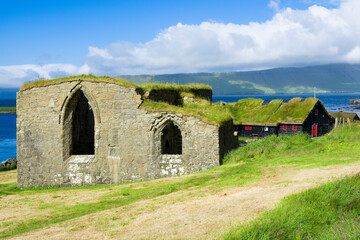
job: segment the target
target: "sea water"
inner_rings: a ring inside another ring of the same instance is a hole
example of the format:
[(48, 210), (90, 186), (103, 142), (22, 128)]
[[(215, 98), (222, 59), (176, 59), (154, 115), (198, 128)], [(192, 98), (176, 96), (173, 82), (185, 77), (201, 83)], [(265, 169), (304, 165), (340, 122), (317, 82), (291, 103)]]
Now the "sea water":
[[(0, 114), (0, 162), (4, 161), (9, 158), (16, 157), (16, 114)], [(360, 93), (350, 93), (342, 94), (344, 93), (338, 94), (318, 94), (315, 96), (322, 101), (329, 112), (345, 111), (348, 112), (356, 112), (360, 117), (360, 110), (357, 106), (349, 105), (348, 103), (350, 99), (360, 99)], [(284, 95), (213, 95), (213, 102), (223, 101), (226, 102), (236, 102), (240, 99), (249, 98), (258, 98), (269, 101), (275, 99), (280, 99), (289, 100), (295, 97), (307, 98), (308, 97), (313, 97), (313, 94), (288, 94)], [(0, 107), (5, 106), (16, 106), (16, 99), (0, 99)]]

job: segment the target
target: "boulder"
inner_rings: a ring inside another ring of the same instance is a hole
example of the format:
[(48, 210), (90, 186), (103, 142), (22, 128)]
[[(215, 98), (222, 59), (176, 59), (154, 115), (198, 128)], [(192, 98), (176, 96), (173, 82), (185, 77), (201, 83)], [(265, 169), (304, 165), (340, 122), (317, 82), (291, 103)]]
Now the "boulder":
[(15, 158), (10, 158), (4, 161), (5, 162), (0, 163), (0, 171), (15, 169), (17, 166), (17, 159)]
[(354, 105), (360, 105), (360, 99), (351, 99), (350, 101), (349, 99), (349, 104)]

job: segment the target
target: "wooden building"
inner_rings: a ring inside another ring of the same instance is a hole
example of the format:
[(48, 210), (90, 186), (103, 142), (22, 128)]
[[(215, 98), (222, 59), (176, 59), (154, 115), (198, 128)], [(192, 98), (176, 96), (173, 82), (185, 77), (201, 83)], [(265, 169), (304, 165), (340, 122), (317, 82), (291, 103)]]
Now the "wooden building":
[(332, 112), (334, 113), (330, 113), (332, 117), (337, 118), (339, 122), (340, 121), (342, 120), (340, 119), (344, 119), (346, 121), (348, 118), (351, 122), (360, 121), (360, 119), (358, 115), (356, 114), (358, 113), (344, 112)]
[(269, 102), (266, 102), (260, 99), (243, 99), (229, 107), (234, 119), (234, 129), (237, 135), (243, 137), (265, 137), (274, 134), (281, 134), (308, 133), (314, 136), (320, 136), (329, 132), (333, 128), (334, 119), (327, 111), (320, 100), (313, 98), (302, 99), (300, 98), (294, 98), (287, 102), (280, 100), (273, 100)]

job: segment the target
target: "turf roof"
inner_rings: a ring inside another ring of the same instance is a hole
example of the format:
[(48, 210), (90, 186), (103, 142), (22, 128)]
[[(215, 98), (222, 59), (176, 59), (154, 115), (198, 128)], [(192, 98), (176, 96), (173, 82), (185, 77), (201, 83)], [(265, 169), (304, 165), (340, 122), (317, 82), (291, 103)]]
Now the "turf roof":
[(231, 113), (234, 120), (234, 124), (264, 124), (275, 125), (281, 122), (302, 123), (306, 119), (308, 115), (315, 105), (319, 100), (315, 98), (307, 98), (303, 102), (301, 98), (292, 98), (289, 102), (285, 103), (281, 100), (273, 100), (267, 104), (263, 104), (264, 100), (250, 98), (240, 100), (236, 103), (228, 107)]
[(38, 80), (27, 83), (20, 88), (20, 92), (31, 88), (48, 86), (67, 82), (76, 81), (80, 80), (94, 82), (102, 82), (116, 84), (122, 86), (130, 87), (135, 88), (146, 90), (177, 90), (181, 91), (204, 90), (213, 90), (210, 86), (203, 84), (188, 84), (184, 85), (168, 84), (169, 83), (161, 84), (157, 84), (153, 83), (151, 84), (137, 85), (124, 80), (109, 77), (105, 76), (99, 76), (99, 77), (91, 75), (81, 75), (77, 76), (73, 76), (67, 77), (48, 80)]
[(343, 118), (347, 119), (348, 118), (353, 121), (354, 120), (358, 120), (359, 118), (357, 114), (356, 113), (344, 112), (334, 112), (329, 114), (331, 115), (331, 116), (335, 118)]

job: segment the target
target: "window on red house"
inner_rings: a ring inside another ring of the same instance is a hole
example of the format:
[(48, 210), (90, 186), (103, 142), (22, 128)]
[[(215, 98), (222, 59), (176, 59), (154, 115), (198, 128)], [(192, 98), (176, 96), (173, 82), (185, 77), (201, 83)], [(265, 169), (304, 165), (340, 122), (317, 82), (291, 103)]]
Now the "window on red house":
[(252, 126), (245, 126), (245, 130), (251, 131), (252, 130)]
[(315, 109), (315, 115), (318, 115), (318, 109)]
[(283, 130), (287, 130), (287, 125), (283, 125), (282, 128)]
[(293, 125), (292, 128), (293, 131), (297, 131), (297, 125)]

